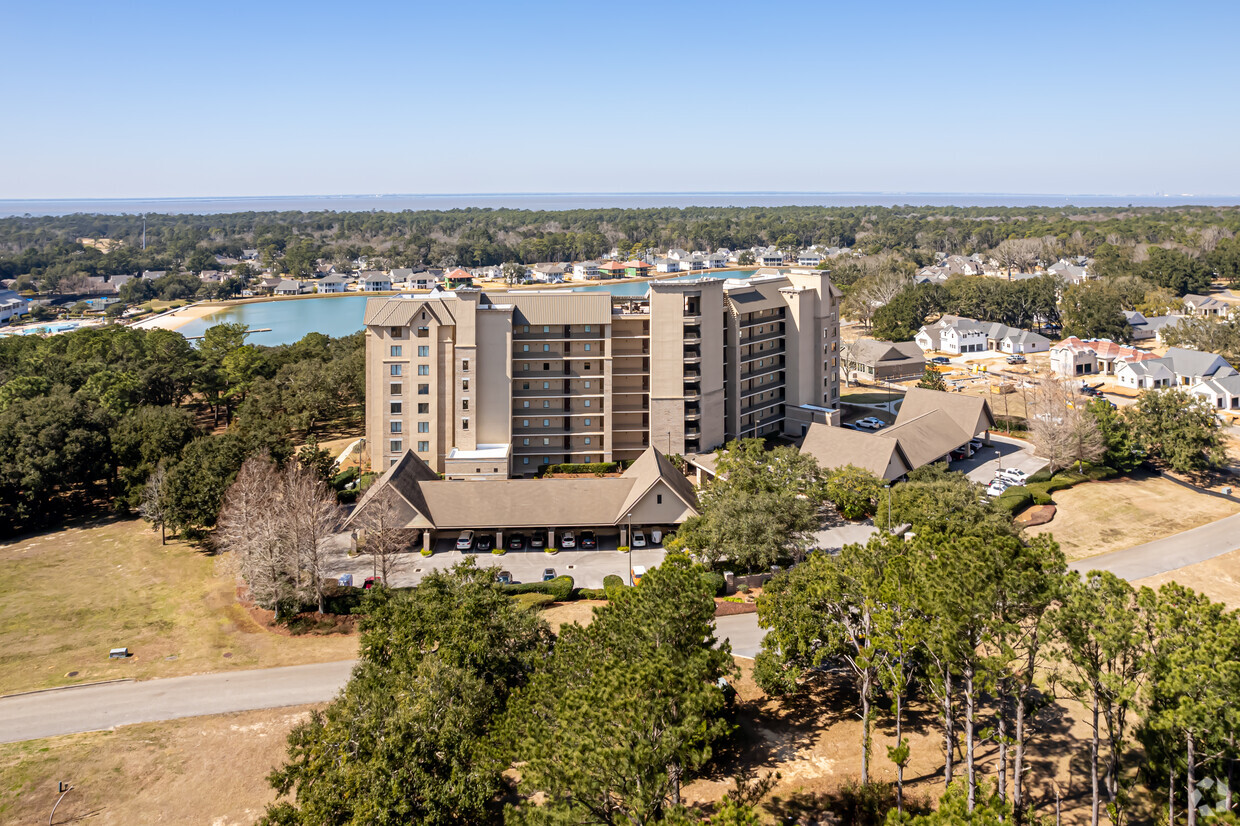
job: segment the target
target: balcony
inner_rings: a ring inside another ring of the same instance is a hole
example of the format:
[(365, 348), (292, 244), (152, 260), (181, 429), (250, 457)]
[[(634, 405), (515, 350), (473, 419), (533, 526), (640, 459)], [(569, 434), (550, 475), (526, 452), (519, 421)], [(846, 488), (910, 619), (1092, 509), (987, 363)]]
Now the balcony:
[(746, 407), (742, 407), (740, 411), (740, 416), (746, 416), (762, 410), (773, 408), (785, 404), (785, 396), (781, 395), (774, 399), (765, 400), (756, 402)]
[(611, 354), (613, 358), (640, 357), (649, 355), (649, 347), (617, 347), (613, 346)]
[(696, 405), (685, 405), (684, 416), (686, 421), (695, 420), (700, 420), (701, 416), (701, 409)]
[(692, 347), (687, 347), (684, 349), (683, 358), (686, 364), (696, 364), (701, 362), (701, 352), (698, 348)]
[(760, 335), (740, 337), (738, 344), (743, 347), (744, 346), (755, 344), (786, 337), (786, 332), (781, 329), (779, 331), (764, 333)]
[(772, 323), (779, 323), (785, 319), (785, 310), (780, 308), (773, 314), (749, 319), (740, 323), (740, 328), (745, 329)]
[(786, 350), (785, 345), (781, 344), (780, 345), (762, 350), (756, 350), (747, 355), (742, 355), (739, 360), (742, 364), (762, 358), (784, 354)]
[(765, 383), (761, 385), (755, 386), (747, 390), (741, 390), (741, 399), (749, 398), (769, 391), (779, 390), (785, 387), (785, 382), (782, 380), (777, 382)]
[(781, 357), (776, 364), (758, 366), (754, 366), (746, 370), (743, 370), (737, 378), (741, 381), (748, 380), (758, 376), (784, 371), (786, 368), (786, 362)]
[(685, 428), (684, 434), (687, 439), (695, 439), (700, 437), (701, 433), (700, 428), (695, 425)]
[(589, 332), (579, 331), (567, 332), (554, 330), (545, 333), (532, 331), (528, 333), (514, 332), (513, 337), (513, 342), (536, 342), (571, 341), (601, 341), (604, 337), (602, 329)]
[(545, 389), (541, 388), (527, 390), (513, 389), (513, 398), (522, 399), (584, 398), (601, 398), (603, 394), (601, 387), (597, 389), (591, 388), (588, 392), (584, 389), (556, 388)]

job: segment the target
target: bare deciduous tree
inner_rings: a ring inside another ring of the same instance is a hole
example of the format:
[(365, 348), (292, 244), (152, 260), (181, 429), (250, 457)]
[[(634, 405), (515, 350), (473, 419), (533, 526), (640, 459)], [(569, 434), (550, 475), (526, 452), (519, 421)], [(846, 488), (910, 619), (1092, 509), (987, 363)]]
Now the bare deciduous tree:
[(342, 514), (335, 496), (314, 470), (290, 461), (282, 474), (280, 518), (284, 521), (297, 563), (297, 580), (301, 594), (316, 603), (318, 613), (324, 613), (325, 603), (323, 584), (323, 572), (326, 550), (324, 546), (327, 539), (339, 530)]
[(401, 552), (411, 547), (417, 532), (407, 529), (393, 501), (386, 496), (381, 495), (368, 504), (359, 521), (365, 532), (364, 541), (358, 550), (372, 559), (372, 567), (375, 575), (380, 576), (384, 583), (389, 582), (389, 576)]
[(238, 571), (245, 581), (256, 604), (274, 610), (278, 620), (281, 606), (296, 595), (295, 582), (297, 563), (293, 545), (284, 528), (281, 476), (266, 452), (246, 459), (225, 495), (214, 536), (216, 548), (234, 554)]
[(1053, 472), (1077, 462), (1093, 462), (1105, 453), (1105, 443), (1094, 418), (1087, 408), (1086, 396), (1075, 393), (1070, 385), (1045, 373), (1040, 379), (1033, 403), (1034, 411), (1030, 418), (1030, 437), (1038, 454), (1049, 461), (1049, 469)]
[(161, 545), (166, 544), (166, 523), (167, 515), (166, 500), (164, 494), (164, 485), (166, 477), (166, 465), (161, 461), (152, 473), (144, 487), (139, 507), (139, 511), (143, 518), (152, 524), (153, 529), (158, 527), (161, 533)]

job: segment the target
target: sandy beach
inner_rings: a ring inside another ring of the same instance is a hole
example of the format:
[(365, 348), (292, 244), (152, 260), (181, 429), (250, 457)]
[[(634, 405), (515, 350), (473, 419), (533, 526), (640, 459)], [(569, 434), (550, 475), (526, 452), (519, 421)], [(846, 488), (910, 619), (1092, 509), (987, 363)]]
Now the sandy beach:
[(202, 303), (193, 305), (162, 314), (136, 322), (132, 326), (138, 328), (175, 330), (189, 322), (206, 316), (223, 309), (223, 305), (212, 303)]

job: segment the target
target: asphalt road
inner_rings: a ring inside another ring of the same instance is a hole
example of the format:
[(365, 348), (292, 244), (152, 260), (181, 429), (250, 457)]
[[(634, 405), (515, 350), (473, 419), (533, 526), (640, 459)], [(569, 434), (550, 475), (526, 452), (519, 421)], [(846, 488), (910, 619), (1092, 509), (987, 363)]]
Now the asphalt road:
[[(345, 661), (302, 666), (209, 674), (186, 677), (85, 686), (0, 698), (0, 742), (13, 742), (145, 722), (330, 701), (347, 680), (354, 662)], [(1121, 551), (1081, 560), (1072, 564), (1074, 570), (1107, 570), (1132, 581), (1207, 560), (1240, 547), (1240, 513), (1189, 531)], [(756, 614), (742, 614), (716, 619), (717, 637), (730, 640), (734, 655), (753, 658), (759, 650), (764, 632), (758, 627)]]
[(318, 664), (209, 674), (143, 681), (127, 681), (67, 688), (0, 698), (0, 742), (12, 742), (87, 731), (103, 730), (122, 725), (249, 710), (290, 706), (331, 700), (346, 682), (354, 665), (353, 660)]

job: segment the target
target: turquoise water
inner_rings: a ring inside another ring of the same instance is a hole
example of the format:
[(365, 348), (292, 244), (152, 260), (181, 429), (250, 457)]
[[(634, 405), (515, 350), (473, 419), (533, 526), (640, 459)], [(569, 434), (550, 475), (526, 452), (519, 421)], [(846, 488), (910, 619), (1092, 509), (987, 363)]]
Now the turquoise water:
[[(270, 328), (270, 332), (258, 332), (246, 337), (249, 343), (271, 346), (296, 342), (310, 332), (318, 332), (334, 337), (345, 336), (362, 329), (365, 304), (369, 296), (354, 294), (295, 299), (251, 302), (228, 307), (179, 327), (177, 331), (188, 337), (202, 336), (207, 328), (222, 323), (241, 323), (252, 329)], [(648, 282), (623, 282), (575, 287), (573, 291), (606, 292), (620, 296), (640, 296), (646, 294)], [(740, 270), (707, 274), (695, 274), (668, 279), (679, 281), (701, 278), (750, 278), (757, 270)]]
[(271, 332), (254, 333), (247, 337), (247, 343), (271, 346), (296, 342), (310, 332), (319, 332), (334, 337), (346, 336), (362, 329), (365, 304), (369, 297), (362, 295), (343, 295), (300, 299), (254, 302), (232, 306), (179, 327), (177, 331), (188, 337), (201, 336), (208, 327), (223, 323), (244, 323), (251, 329), (271, 328)]
[[(573, 292), (607, 292), (619, 296), (643, 296), (648, 290), (648, 282), (620, 282), (618, 283), (605, 283), (573, 288)], [(757, 270), (738, 270), (734, 271), (707, 273), (697, 273), (660, 280), (675, 281), (683, 281), (703, 278), (716, 280), (721, 279), (747, 279), (755, 274)]]

